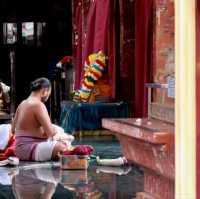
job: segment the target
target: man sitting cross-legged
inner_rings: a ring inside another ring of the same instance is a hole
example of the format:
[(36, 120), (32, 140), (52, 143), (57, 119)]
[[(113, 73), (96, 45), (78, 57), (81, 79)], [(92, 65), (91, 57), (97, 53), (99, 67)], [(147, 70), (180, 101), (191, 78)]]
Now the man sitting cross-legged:
[(51, 91), (51, 85), (48, 79), (44, 78), (39, 78), (31, 83), (31, 93), (29, 97), (23, 101), (21, 103), (18, 107), (14, 118), (12, 124), (12, 130), (15, 134), (16, 141), (15, 152), (17, 157), (22, 160), (45, 161), (58, 158), (58, 154), (64, 152), (62, 151), (70, 150), (70, 146), (68, 144), (67, 139), (64, 135), (60, 137), (56, 133), (56, 129), (54, 125), (52, 125), (48, 112), (44, 104), (48, 99), (50, 95)]

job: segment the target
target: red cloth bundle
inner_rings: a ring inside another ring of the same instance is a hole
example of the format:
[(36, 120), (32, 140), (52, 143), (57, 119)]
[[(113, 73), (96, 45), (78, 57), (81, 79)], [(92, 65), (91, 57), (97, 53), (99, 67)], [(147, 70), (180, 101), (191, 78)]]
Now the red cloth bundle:
[(94, 150), (92, 146), (88, 145), (79, 145), (75, 146), (73, 150), (68, 150), (63, 152), (63, 155), (91, 155)]
[(11, 156), (15, 156), (15, 137), (16, 136), (12, 135), (9, 140), (8, 144), (5, 150), (1, 152), (0, 156), (0, 160), (4, 160)]

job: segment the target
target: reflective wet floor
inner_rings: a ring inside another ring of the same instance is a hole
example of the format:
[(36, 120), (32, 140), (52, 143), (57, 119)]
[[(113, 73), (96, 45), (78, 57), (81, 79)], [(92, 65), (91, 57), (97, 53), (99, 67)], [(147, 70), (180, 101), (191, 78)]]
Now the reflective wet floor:
[(75, 142), (74, 144), (89, 144), (93, 146), (95, 150), (91, 159), (89, 168), (86, 170), (61, 170), (58, 162), (32, 163), (22, 162), (18, 168), (11, 167), (0, 167), (0, 199), (8, 198), (15, 199), (13, 198), (26, 199), (48, 199), (52, 198), (79, 199), (133, 199), (137, 192), (143, 191), (143, 172), (137, 167), (132, 165), (123, 167), (118, 167), (98, 166), (95, 160), (95, 156), (99, 156), (102, 158), (116, 158), (123, 155), (122, 154), (120, 146), (117, 140), (113, 138), (84, 138)]

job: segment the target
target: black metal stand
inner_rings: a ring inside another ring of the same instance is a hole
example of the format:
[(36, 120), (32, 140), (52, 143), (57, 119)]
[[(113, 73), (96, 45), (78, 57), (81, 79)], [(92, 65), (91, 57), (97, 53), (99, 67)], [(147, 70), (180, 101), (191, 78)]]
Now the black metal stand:
[(15, 79), (15, 50), (13, 49), (11, 49), (9, 54), (10, 58), (11, 75), (11, 89), (10, 96), (11, 94), (10, 99), (11, 99), (10, 106), (10, 113), (11, 117), (14, 115), (15, 111), (15, 100), (16, 92), (15, 88), (16, 90)]

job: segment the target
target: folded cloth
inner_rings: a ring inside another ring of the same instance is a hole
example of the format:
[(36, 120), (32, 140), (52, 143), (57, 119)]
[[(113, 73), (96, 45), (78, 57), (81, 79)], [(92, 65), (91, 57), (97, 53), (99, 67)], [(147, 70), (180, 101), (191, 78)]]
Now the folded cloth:
[(75, 146), (72, 150), (67, 150), (63, 152), (63, 155), (91, 155), (94, 150), (92, 146), (88, 145), (79, 145)]
[(10, 137), (10, 133), (11, 125), (9, 124), (1, 124), (0, 127), (0, 150), (5, 150), (8, 144)]
[(16, 155), (20, 160), (24, 160), (41, 161), (51, 160), (52, 152), (54, 147), (57, 142), (57, 141), (48, 140), (47, 138), (32, 137), (26, 132), (22, 130), (16, 130), (16, 138), (15, 151)]
[(16, 136), (12, 135), (9, 140), (8, 143), (6, 150), (5, 148), (5, 153), (4, 154), (5, 158), (7, 158), (11, 156), (15, 156), (15, 137)]

